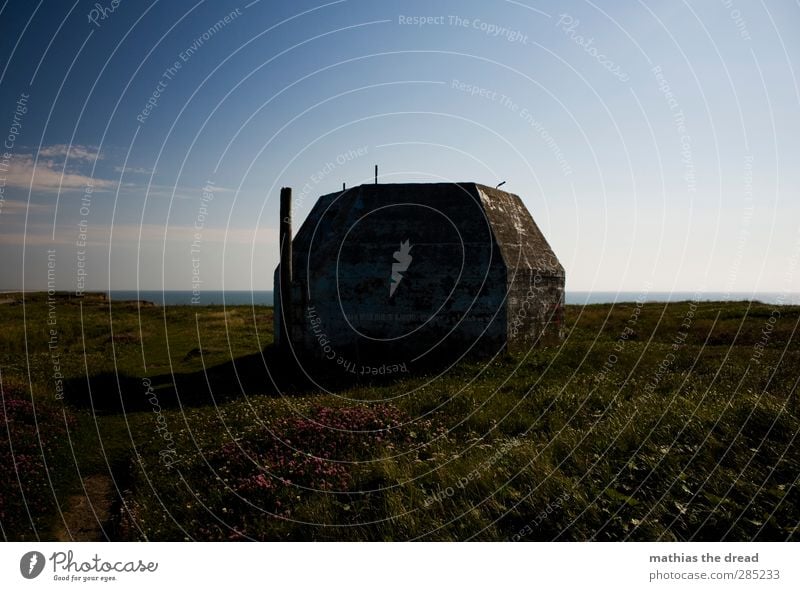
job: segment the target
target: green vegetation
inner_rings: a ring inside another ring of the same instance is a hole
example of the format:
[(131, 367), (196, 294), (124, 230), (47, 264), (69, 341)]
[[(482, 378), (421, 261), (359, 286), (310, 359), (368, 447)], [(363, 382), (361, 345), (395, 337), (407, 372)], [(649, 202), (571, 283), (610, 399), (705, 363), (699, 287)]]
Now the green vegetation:
[[(40, 430), (47, 429), (44, 467), (27, 468), (22, 488), (37, 504), (32, 523), (20, 501), (20, 483), (8, 476), (0, 486), (0, 522), (6, 539), (46, 539), (57, 525), (67, 497), (81, 491), (81, 479), (94, 474), (112, 474), (119, 499), (104, 533), (115, 539), (290, 540), (620, 540), (797, 540), (800, 520), (798, 367), (800, 308), (743, 303), (691, 303), (566, 307), (567, 338), (562, 346), (460, 364), (442, 376), (416, 376), (393, 382), (362, 382), (325, 394), (286, 376), (272, 354), (272, 312), (270, 308), (168, 307), (58, 299), (50, 317), (46, 296), (0, 306), (0, 361), (4, 399), (34, 402)], [(30, 409), (16, 402), (15, 429), (31, 429)], [(15, 473), (6, 435), (0, 457), (7, 474)], [(54, 379), (54, 350), (63, 379), (63, 400)], [(57, 330), (57, 345), (49, 350), (50, 328)], [(37, 442), (27, 453), (43, 456)]]

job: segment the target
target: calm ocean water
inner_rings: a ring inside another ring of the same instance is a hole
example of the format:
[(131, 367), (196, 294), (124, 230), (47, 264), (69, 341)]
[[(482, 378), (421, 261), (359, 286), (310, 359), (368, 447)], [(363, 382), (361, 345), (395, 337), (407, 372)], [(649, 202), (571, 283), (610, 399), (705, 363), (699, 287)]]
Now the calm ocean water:
[[(693, 300), (698, 296), (693, 292), (651, 292), (647, 293), (631, 292), (611, 292), (597, 291), (593, 292), (573, 291), (566, 294), (566, 303), (577, 305), (634, 302), (643, 297), (647, 302), (671, 302)], [(200, 305), (273, 305), (273, 291), (203, 291), (200, 295)], [(161, 305), (192, 305), (192, 291), (110, 291), (110, 297), (114, 300), (145, 300)], [(740, 293), (728, 294), (717, 292), (708, 292), (701, 295), (699, 299), (703, 301), (733, 301), (752, 300), (772, 304), (800, 304), (800, 294), (782, 294), (775, 292)]]

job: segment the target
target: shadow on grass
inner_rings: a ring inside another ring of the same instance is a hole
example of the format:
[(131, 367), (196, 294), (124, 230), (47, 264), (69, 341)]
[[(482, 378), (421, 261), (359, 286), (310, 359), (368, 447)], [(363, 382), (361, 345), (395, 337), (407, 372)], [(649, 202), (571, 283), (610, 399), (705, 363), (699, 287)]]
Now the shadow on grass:
[(319, 377), (322, 366), (301, 368), (295, 361), (281, 354), (274, 345), (270, 345), (259, 353), (244, 356), (197, 372), (166, 374), (145, 378), (107, 372), (64, 382), (65, 401), (78, 408), (92, 410), (97, 414), (112, 414), (187, 407), (199, 407), (228, 402), (245, 396), (262, 395), (277, 397), (282, 396), (304, 396), (326, 390), (333, 392), (345, 390), (359, 384), (385, 385), (407, 378), (408, 374), (367, 378), (360, 378), (332, 372), (324, 373), (324, 383), (314, 382), (307, 375)]
[(78, 379), (67, 380), (64, 387), (65, 400), (77, 408), (91, 409), (100, 414), (128, 413), (163, 408), (197, 407), (223, 403), (247, 395), (277, 395), (291, 384), (293, 371), (286, 371), (286, 365), (272, 345), (258, 353), (247, 355), (197, 372), (164, 374), (147, 378), (105, 372)]

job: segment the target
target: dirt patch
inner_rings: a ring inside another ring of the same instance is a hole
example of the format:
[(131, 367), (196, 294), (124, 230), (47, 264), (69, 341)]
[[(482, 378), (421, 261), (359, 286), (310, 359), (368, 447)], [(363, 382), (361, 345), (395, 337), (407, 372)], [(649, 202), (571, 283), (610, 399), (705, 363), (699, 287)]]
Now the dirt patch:
[(111, 515), (111, 507), (114, 498), (112, 480), (106, 475), (92, 475), (84, 479), (84, 493), (71, 496), (68, 500), (63, 515), (64, 522), (58, 525), (54, 533), (54, 539), (61, 542), (74, 541), (107, 541), (106, 528)]

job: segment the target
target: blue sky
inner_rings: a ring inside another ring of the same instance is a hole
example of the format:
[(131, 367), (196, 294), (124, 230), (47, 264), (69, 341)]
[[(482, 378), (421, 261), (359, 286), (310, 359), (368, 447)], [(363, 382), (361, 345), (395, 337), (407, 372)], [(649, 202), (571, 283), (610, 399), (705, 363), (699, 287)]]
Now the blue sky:
[(639, 2), (448, 1), (230, 2), (38, 2), (8, 0), (0, 13), (0, 198), (1, 289), (46, 289), (49, 259), (57, 289), (191, 289), (193, 273), (199, 273), (205, 289), (270, 289), (277, 256), (278, 188), (292, 185), (298, 226), (320, 194), (372, 180), (373, 164), (379, 164), (382, 182), (474, 180), (520, 194), (565, 266), (570, 290), (800, 291), (800, 59), (800, 5), (797, 1)]

